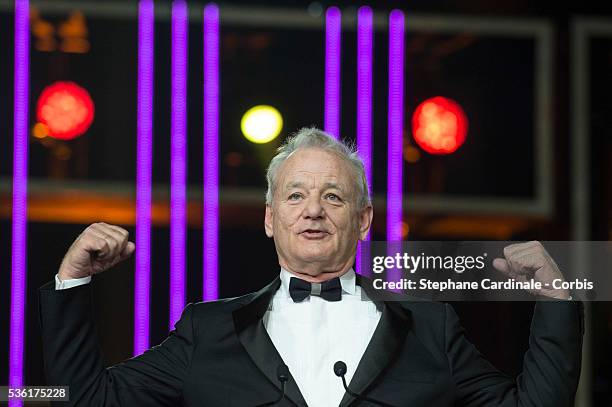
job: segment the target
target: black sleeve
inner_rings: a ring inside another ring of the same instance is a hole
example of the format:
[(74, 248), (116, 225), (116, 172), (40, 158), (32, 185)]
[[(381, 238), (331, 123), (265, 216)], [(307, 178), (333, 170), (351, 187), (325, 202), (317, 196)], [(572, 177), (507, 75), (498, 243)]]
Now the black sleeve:
[(532, 321), (529, 342), (529, 348), (524, 357), (522, 373), (515, 379), (503, 374), (491, 365), (466, 338), (457, 316), (450, 304), (446, 306), (446, 350), (455, 387), (456, 403), (461, 406), (493, 406), (556, 407), (573, 406), (580, 373), (583, 331), (584, 331), (582, 302), (564, 301), (540, 301), (536, 303)]
[(164, 342), (141, 355), (127, 360), (109, 368), (104, 368), (93, 315), (91, 284), (63, 290), (55, 290), (53, 281), (39, 289), (39, 312), (42, 335), (46, 377), (49, 385), (69, 385), (70, 405), (89, 406), (180, 406), (183, 384), (191, 362), (194, 340), (192, 322), (192, 306), (188, 305), (183, 312), (181, 319), (176, 323), (175, 328)]

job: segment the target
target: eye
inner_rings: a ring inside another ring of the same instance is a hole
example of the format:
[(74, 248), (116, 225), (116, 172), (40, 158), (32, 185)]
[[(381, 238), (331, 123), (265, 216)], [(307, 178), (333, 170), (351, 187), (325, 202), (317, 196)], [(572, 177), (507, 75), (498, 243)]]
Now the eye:
[(298, 200), (303, 196), (299, 193), (295, 192), (291, 194), (290, 194), (288, 198), (289, 201), (294, 201)]
[(333, 193), (329, 193), (325, 195), (325, 199), (327, 199), (336, 202), (340, 202), (341, 200), (341, 198), (337, 195)]

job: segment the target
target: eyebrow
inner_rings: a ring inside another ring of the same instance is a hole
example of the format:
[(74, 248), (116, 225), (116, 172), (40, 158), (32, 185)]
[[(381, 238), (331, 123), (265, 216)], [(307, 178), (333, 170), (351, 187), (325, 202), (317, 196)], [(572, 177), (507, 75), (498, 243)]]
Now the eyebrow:
[(285, 186), (286, 191), (287, 190), (295, 188), (305, 188), (305, 184), (303, 182), (297, 181), (293, 181), (295, 182), (291, 182)]
[(327, 183), (323, 184), (323, 188), (324, 190), (331, 189), (336, 189), (342, 192), (344, 192), (344, 190), (339, 184), (331, 182), (325, 182)]

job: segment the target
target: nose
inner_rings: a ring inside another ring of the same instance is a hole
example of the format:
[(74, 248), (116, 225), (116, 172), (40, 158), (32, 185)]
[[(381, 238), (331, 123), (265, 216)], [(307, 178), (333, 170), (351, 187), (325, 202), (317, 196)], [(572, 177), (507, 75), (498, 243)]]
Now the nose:
[(323, 206), (321, 204), (319, 197), (315, 194), (311, 194), (307, 199), (303, 214), (306, 219), (319, 219), (323, 218), (324, 214)]

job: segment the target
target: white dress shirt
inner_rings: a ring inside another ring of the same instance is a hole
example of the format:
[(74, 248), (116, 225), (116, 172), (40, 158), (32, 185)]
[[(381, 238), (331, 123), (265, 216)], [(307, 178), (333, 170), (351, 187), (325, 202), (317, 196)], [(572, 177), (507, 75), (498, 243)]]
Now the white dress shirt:
[(355, 272), (351, 269), (340, 277), (342, 289), (342, 300), (335, 302), (327, 301), (317, 296), (311, 296), (299, 303), (294, 303), (289, 294), (289, 280), (294, 275), (281, 268), (281, 286), (273, 297), (270, 306), (263, 319), (264, 325), (273, 343), (289, 369), (307, 403), (311, 407), (339, 406), (345, 392), (340, 378), (336, 377), (333, 371), (333, 366), (336, 361), (344, 361), (347, 366), (346, 381), (350, 382), (380, 319), (381, 314), (372, 301), (362, 299), (361, 287), (356, 284)]
[[(294, 303), (289, 294), (289, 284), (292, 274), (282, 268), (280, 273), (281, 285), (273, 297), (269, 307), (263, 318), (264, 325), (274, 345), (290, 371), (307, 403), (311, 407), (334, 407), (339, 405), (345, 392), (340, 378), (336, 377), (333, 371), (333, 365), (340, 360), (345, 362), (347, 366), (346, 381), (350, 382), (380, 319), (381, 313), (372, 301), (362, 296), (362, 289), (356, 283), (355, 272), (351, 269), (339, 278), (342, 288), (342, 300), (335, 302), (327, 301), (317, 296), (311, 296), (299, 303)], [(61, 281), (56, 274), (55, 283), (56, 290), (66, 289), (89, 283), (92, 277)]]
[(58, 290), (67, 289), (86, 284), (91, 282), (91, 276), (87, 276), (82, 278), (62, 280), (59, 277), (57, 273), (55, 276), (55, 289)]

